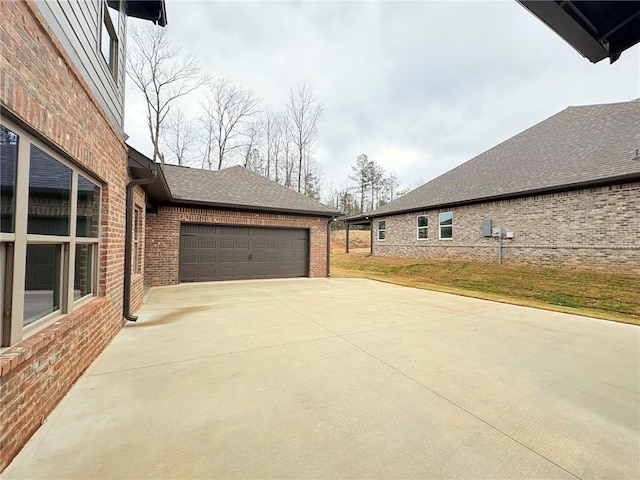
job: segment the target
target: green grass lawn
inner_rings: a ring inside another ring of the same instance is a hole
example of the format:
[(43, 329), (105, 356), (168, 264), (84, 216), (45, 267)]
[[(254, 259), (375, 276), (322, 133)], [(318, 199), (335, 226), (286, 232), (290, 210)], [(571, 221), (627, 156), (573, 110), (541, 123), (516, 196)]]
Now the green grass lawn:
[(363, 253), (336, 253), (332, 255), (331, 273), (332, 277), (363, 277), (403, 285), (452, 293), (498, 301), (590, 316), (605, 319), (640, 325), (640, 276), (582, 270), (503, 265), (476, 262), (444, 261), (369, 256)]

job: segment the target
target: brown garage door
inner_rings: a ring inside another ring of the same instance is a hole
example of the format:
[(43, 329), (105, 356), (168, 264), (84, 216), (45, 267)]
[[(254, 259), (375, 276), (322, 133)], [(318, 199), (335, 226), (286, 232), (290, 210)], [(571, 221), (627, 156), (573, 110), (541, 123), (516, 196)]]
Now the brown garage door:
[(302, 229), (287, 229), (237, 226), (189, 224), (182, 224), (181, 229), (180, 254), (180, 282), (190, 282), (222, 280), (299, 277), (308, 276), (309, 256), (309, 231)]

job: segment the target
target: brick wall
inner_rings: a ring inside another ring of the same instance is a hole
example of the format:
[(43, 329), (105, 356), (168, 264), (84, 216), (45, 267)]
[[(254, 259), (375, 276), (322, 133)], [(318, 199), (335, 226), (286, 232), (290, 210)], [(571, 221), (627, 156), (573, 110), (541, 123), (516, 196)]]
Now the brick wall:
[[(484, 218), (492, 219), (494, 227), (500, 227), (515, 234), (514, 240), (504, 239), (503, 262), (547, 266), (569, 266), (640, 273), (640, 182), (498, 201), (439, 210), (431, 210), (376, 219), (374, 223), (374, 255), (432, 256), (439, 258), (468, 259), (492, 262), (497, 261), (497, 239), (481, 237), (481, 223)], [(438, 240), (438, 212), (454, 212), (454, 240)], [(421, 213), (429, 216), (429, 239), (417, 241), (416, 217)], [(386, 220), (386, 240), (377, 240), (377, 220)]]
[[(0, 69), (1, 105), (66, 153), (76, 164), (85, 168), (102, 182), (102, 201), (99, 280), (100, 296), (85, 303), (71, 313), (60, 317), (56, 322), (0, 353), (0, 472), (8, 464), (77, 379), (109, 342), (122, 326), (122, 279), (123, 273), (126, 167), (127, 161), (125, 144), (102, 110), (79, 73), (42, 19), (36, 6), (30, 1), (1, 0), (0, 5)], [(16, 269), (26, 259), (16, 259)]]
[(156, 214), (146, 214), (146, 239), (145, 282), (146, 286), (171, 285), (179, 283), (179, 259), (180, 223), (208, 223), (279, 227), (308, 228), (310, 232), (310, 277), (326, 277), (327, 227), (327, 219), (319, 217), (247, 212), (223, 210), (161, 206)]

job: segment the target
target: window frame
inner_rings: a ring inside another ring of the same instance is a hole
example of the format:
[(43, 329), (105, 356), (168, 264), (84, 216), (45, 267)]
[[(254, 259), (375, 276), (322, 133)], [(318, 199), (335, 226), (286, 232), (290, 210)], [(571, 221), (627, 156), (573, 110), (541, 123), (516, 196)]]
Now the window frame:
[[(0, 261), (0, 305), (2, 309), (0, 319), (0, 348), (8, 347), (16, 344), (69, 313), (88, 301), (100, 295), (100, 264), (99, 259), (101, 248), (102, 224), (101, 226), (103, 184), (88, 172), (59, 153), (35, 136), (7, 119), (3, 118), (1, 124), (18, 135), (18, 153), (16, 163), (14, 233), (0, 233), (0, 253), (3, 257)], [(71, 170), (72, 174), (69, 204), (69, 235), (28, 234), (27, 230), (29, 217), (31, 150), (32, 145), (53, 159)], [(26, 295), (27, 245), (48, 244), (60, 245), (60, 285), (59, 300), (60, 308), (48, 313), (24, 326), (25, 299)], [(78, 188), (78, 179), (80, 175), (96, 186), (97, 213), (98, 214), (96, 237), (77, 237)], [(75, 277), (75, 254), (77, 244), (91, 244), (93, 251), (90, 292), (79, 298), (74, 298)]]
[[(377, 224), (377, 240), (380, 241), (385, 241), (386, 239), (386, 220), (379, 220)], [(381, 233), (383, 234), (382, 238), (380, 237)]]
[[(454, 237), (454, 227), (453, 223), (454, 219), (454, 215), (452, 211), (445, 212), (439, 212), (438, 217), (438, 236), (439, 240), (451, 241)], [(442, 215), (451, 215), (451, 225), (442, 225)], [(443, 228), (447, 229), (450, 228), (451, 230), (451, 237), (443, 237), (442, 232)]]
[[(109, 12), (110, 7), (109, 6), (107, 0), (102, 0), (101, 18), (99, 31), (98, 46), (99, 55), (103, 58), (115, 81), (117, 81), (118, 75), (118, 57), (120, 40), (118, 34), (119, 24), (121, 20), (120, 16), (121, 14), (120, 9), (117, 10), (113, 9), (112, 10), (117, 11), (118, 19), (118, 25), (114, 26), (113, 21)], [(103, 49), (103, 36), (105, 28), (109, 37), (109, 58), (106, 58)]]
[[(429, 222), (428, 215), (424, 214), (422, 215), (418, 215), (416, 218), (416, 239), (420, 241), (426, 240), (430, 237), (428, 237)], [(425, 226), (420, 226), (420, 218), (425, 218), (427, 223)], [(424, 230), (426, 234), (424, 237), (420, 237), (420, 230)]]

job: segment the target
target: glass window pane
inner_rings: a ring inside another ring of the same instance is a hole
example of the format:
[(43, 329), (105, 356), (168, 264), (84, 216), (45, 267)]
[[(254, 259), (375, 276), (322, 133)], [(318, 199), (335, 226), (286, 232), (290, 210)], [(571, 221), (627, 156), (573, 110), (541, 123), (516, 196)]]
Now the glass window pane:
[(23, 325), (27, 325), (60, 308), (61, 252), (61, 245), (39, 245), (29, 244), (27, 248)]
[(74, 290), (74, 301), (85, 296), (93, 293), (94, 276), (93, 271), (93, 259), (95, 245), (91, 244), (76, 244), (75, 261)]
[(62, 164), (46, 153), (32, 145), (30, 156), (28, 220), (27, 234), (58, 235), (64, 236), (69, 235), (70, 200), (71, 182), (72, 173), (71, 169)]
[(427, 235), (427, 229), (425, 228), (419, 228), (418, 231), (418, 238), (420, 239), (424, 239), (428, 238)]
[(449, 212), (447, 213), (440, 213), (439, 215), (439, 219), (440, 225), (452, 225), (453, 221), (453, 213)]
[(79, 174), (78, 179), (77, 206), (77, 212), (76, 235), (79, 237), (86, 237), (97, 238), (99, 230), (99, 187)]
[(378, 239), (380, 240), (384, 240), (386, 235), (386, 232), (383, 230), (382, 230), (378, 232)]
[(110, 33), (104, 20), (103, 22), (101, 32), (101, 52), (104, 58), (109, 66), (111, 63), (111, 38)]
[(17, 165), (18, 143), (18, 135), (13, 132), (4, 126), (0, 125), (0, 232), (10, 233), (14, 232), (15, 198), (16, 173)]
[(427, 227), (428, 225), (428, 217), (426, 216), (419, 216), (418, 219), (418, 227)]
[(445, 239), (452, 239), (453, 237), (453, 231), (451, 226), (442, 226), (440, 229), (440, 238)]
[(378, 225), (379, 230), (384, 230), (385, 228), (385, 221), (380, 221)]

